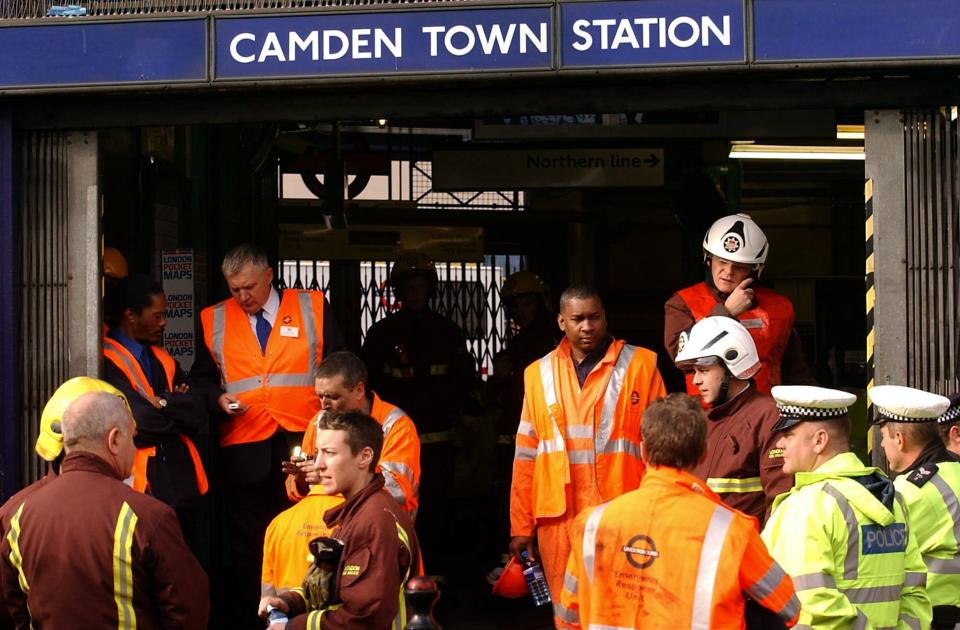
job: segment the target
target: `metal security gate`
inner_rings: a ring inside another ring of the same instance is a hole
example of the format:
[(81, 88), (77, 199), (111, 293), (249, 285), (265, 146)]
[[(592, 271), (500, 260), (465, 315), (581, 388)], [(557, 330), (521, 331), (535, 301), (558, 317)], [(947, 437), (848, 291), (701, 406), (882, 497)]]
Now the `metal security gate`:
[(21, 306), (20, 331), (20, 405), (19, 416), (22, 420), (20, 445), (21, 477), (25, 484), (43, 475), (42, 461), (34, 454), (33, 448), (37, 437), (41, 412), (50, 394), (66, 379), (69, 372), (68, 346), (65, 335), (69, 316), (67, 279), (68, 273), (68, 135), (54, 132), (27, 133), (23, 136), (21, 154), (19, 219), (20, 225), (20, 302)]

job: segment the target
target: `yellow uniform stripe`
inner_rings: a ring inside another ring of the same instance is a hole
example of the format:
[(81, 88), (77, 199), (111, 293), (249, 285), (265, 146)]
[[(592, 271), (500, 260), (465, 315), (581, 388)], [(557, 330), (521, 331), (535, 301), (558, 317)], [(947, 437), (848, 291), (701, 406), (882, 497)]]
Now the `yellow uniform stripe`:
[(121, 507), (118, 517), (114, 538), (113, 561), (114, 592), (118, 615), (118, 629), (123, 630), (136, 630), (136, 615), (133, 603), (133, 574), (132, 545), (138, 517), (125, 501)]
[(11, 527), (8, 533), (7, 538), (11, 548), (9, 556), (10, 563), (18, 572), (19, 583), (20, 587), (24, 594), (29, 594), (29, 585), (22, 567), (22, 555), (19, 547), (20, 525), (20, 518), (25, 504), (21, 504), (11, 520)]
[(752, 478), (707, 478), (707, 485), (715, 492), (737, 493), (762, 492), (761, 478), (757, 477)]

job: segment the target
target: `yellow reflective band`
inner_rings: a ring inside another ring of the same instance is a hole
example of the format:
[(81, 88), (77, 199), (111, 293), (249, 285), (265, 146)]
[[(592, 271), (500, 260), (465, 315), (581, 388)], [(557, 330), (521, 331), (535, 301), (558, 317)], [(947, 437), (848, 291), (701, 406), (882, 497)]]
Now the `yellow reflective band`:
[(138, 517), (126, 502), (123, 502), (119, 513), (114, 537), (113, 562), (114, 593), (118, 614), (118, 629), (123, 630), (136, 630), (136, 615), (133, 605), (133, 576), (132, 545)]
[(762, 488), (760, 477), (753, 477), (751, 478), (707, 478), (707, 486), (716, 493), (738, 493), (761, 492)]
[(310, 630), (320, 630), (321, 626), (321, 618), (324, 610), (310, 612), (308, 617), (307, 626)]
[(11, 520), (11, 528), (7, 536), (11, 549), (9, 556), (10, 564), (17, 570), (20, 587), (24, 594), (29, 594), (29, 585), (22, 567), (22, 555), (19, 547), (20, 525), (20, 518), (25, 504), (22, 503)]

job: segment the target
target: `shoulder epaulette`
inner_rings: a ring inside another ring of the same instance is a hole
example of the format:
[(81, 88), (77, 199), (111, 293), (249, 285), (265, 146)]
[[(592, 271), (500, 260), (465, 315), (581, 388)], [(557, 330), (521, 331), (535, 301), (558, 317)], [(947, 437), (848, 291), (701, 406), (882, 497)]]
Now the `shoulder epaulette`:
[(917, 467), (918, 468), (908, 475), (907, 479), (916, 486), (921, 487), (931, 479), (938, 471), (938, 466), (935, 464), (924, 464)]

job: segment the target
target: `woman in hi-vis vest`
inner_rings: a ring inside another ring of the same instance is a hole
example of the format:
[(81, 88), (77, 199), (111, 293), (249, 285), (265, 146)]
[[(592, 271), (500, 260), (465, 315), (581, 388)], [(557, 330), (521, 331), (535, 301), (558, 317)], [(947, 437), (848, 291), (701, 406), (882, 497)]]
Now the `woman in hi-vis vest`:
[[(737, 214), (724, 217), (714, 222), (704, 237), (703, 246), (705, 280), (675, 293), (665, 304), (664, 344), (671, 357), (676, 357), (694, 324), (708, 316), (722, 316), (736, 319), (749, 331), (755, 342), (761, 361), (761, 368), (755, 379), (759, 391), (769, 393), (771, 387), (780, 384), (815, 384), (804, 359), (801, 342), (794, 328), (794, 309), (789, 299), (770, 289), (757, 285), (769, 251), (767, 238), (757, 224), (746, 214)], [(699, 393), (692, 383), (692, 374), (686, 374), (687, 393), (695, 396)]]

